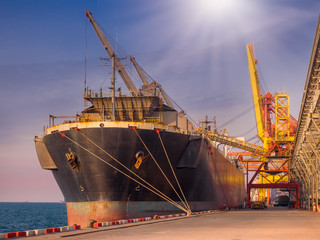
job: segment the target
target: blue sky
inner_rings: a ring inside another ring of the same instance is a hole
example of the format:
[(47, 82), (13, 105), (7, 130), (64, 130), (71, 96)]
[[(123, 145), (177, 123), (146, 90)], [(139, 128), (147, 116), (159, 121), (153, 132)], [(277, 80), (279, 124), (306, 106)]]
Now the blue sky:
[[(136, 59), (153, 78), (160, 82), (172, 98), (196, 121), (207, 115), (211, 118), (216, 115), (218, 126), (252, 106), (251, 89), (249, 79), (245, 44), (254, 43), (255, 53), (265, 88), (272, 93), (284, 90), (290, 94), (291, 112), (297, 119), (320, 7), (320, 1), (278, 0), (164, 0), (160, 1), (140, 0), (95, 0), (90, 1), (54, 0), (1, 0), (0, 5), (0, 79), (1, 83), (0, 94), (1, 127), (0, 134), (0, 201), (57, 201), (63, 198), (61, 193), (50, 171), (42, 170), (36, 156), (33, 137), (41, 133), (44, 125), (48, 125), (48, 115), (72, 115), (83, 110), (83, 92), (86, 25), (88, 30), (88, 60), (87, 83), (91, 88), (108, 87), (107, 69), (100, 67), (100, 57), (107, 56), (85, 16), (85, 9), (90, 10), (103, 29), (116, 39), (123, 48)], [(238, 136), (249, 131), (255, 124), (255, 118), (252, 111), (226, 127), (230, 135)], [(256, 129), (244, 135), (247, 139), (255, 135)], [(122, 84), (118, 78), (117, 84)]]

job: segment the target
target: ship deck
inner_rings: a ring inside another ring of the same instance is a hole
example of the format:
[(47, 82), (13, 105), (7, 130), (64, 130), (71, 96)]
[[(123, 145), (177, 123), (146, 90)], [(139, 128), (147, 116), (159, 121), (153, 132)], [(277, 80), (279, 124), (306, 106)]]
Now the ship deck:
[(317, 213), (304, 210), (292, 209), (281, 207), (270, 207), (264, 210), (244, 209), (236, 211), (217, 212), (187, 217), (181, 217), (144, 222), (90, 229), (85, 229), (73, 232), (48, 234), (34, 237), (28, 237), (28, 239), (46, 239), (50, 240), (55, 239), (75, 239), (79, 240), (84, 239), (106, 239), (110, 240), (115, 239), (131, 240), (142, 239), (160, 240), (167, 239), (181, 240), (192, 239), (228, 239), (239, 240), (244, 239), (248, 240), (253, 239), (317, 239), (320, 234), (320, 217)]

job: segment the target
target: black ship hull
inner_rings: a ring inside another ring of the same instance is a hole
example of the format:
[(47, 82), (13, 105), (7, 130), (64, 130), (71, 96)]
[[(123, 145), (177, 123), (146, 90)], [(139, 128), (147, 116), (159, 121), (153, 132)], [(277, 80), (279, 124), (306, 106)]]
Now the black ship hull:
[[(183, 205), (166, 178), (170, 181), (175, 189), (179, 189), (167, 159), (166, 152), (176, 174), (184, 194), (190, 206), (192, 211), (198, 211), (227, 208), (234, 208), (242, 205), (245, 197), (244, 184), (244, 175), (204, 138), (174, 132), (116, 127), (106, 127), (102, 127), (74, 129), (53, 132), (36, 141), (37, 151), (40, 162), (53, 161), (51, 170), (64, 196), (67, 205), (69, 225), (73, 224), (88, 225), (91, 218), (97, 221), (106, 221), (137, 217), (145, 217), (168, 212), (181, 212), (181, 210), (146, 188), (144, 183), (133, 174), (134, 173), (159, 190), (171, 199)], [(157, 164), (162, 168), (163, 173), (158, 169)], [(142, 160), (139, 165), (138, 160), (140, 155)]]

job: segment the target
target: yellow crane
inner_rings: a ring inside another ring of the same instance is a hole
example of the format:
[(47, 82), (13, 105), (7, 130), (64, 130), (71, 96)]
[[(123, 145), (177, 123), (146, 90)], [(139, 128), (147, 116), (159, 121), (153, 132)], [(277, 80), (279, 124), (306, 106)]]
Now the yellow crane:
[[(290, 177), (289, 166), (291, 155), (292, 146), (297, 125), (297, 121), (289, 114), (289, 95), (285, 93), (275, 93), (273, 96), (269, 91), (262, 97), (257, 67), (257, 61), (254, 57), (253, 48), (253, 44), (249, 44), (246, 46), (247, 50), (249, 70), (256, 121), (258, 135), (263, 145), (263, 149), (268, 153), (264, 156), (261, 156), (261, 165), (253, 176), (247, 187), (247, 205), (250, 205), (250, 188), (259, 188), (259, 201), (266, 201), (265, 188), (281, 188), (281, 184), (285, 184), (282, 187), (290, 189), (296, 189), (296, 199), (298, 195), (297, 184), (290, 185), (292, 180)], [(258, 175), (258, 184), (254, 184), (253, 182)], [(270, 196), (266, 199), (269, 200)]]
[[(258, 145), (239, 140), (238, 139), (220, 134), (215, 131), (210, 131), (201, 128), (195, 129), (210, 141), (212, 141), (231, 146), (247, 151), (247, 152), (237, 153), (246, 155), (250, 152), (251, 156), (260, 157), (258, 161), (250, 161), (255, 163), (260, 163), (259, 167), (254, 169), (255, 173), (249, 182), (247, 171), (247, 208), (251, 206), (250, 189), (259, 189), (259, 202), (269, 203), (270, 197), (270, 188), (276, 188), (287, 189), (296, 200), (296, 206), (299, 207), (299, 186), (291, 176), (289, 169), (291, 158), (291, 151), (298, 122), (289, 114), (289, 95), (285, 93), (276, 93), (273, 95), (269, 92), (262, 96), (257, 68), (257, 61), (254, 57), (252, 44), (247, 44), (247, 50), (249, 67), (249, 71), (256, 121), (258, 136), (264, 146)], [(258, 176), (258, 183), (253, 182)], [(246, 169), (249, 171), (248, 164), (248, 160)], [(266, 189), (268, 189), (268, 193), (266, 198)]]

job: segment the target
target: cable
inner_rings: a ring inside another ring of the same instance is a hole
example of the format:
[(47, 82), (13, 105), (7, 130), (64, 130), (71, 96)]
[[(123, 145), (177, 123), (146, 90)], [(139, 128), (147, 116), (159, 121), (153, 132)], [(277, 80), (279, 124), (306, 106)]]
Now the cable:
[(241, 137), (246, 135), (255, 129), (256, 129), (256, 126), (253, 126), (253, 127), (244, 133), (242, 134), (238, 134), (238, 137)]
[(162, 174), (165, 178), (169, 184), (175, 192), (181, 201), (185, 206), (187, 208), (188, 208), (181, 198), (179, 194), (177, 193), (176, 189), (175, 189), (170, 181), (159, 165), (150, 151), (147, 147), (146, 145), (138, 133), (136, 129), (133, 129), (144, 146), (146, 150), (147, 150), (154, 162), (157, 166), (159, 170), (160, 170)]
[[(115, 50), (114, 51), (118, 58), (120, 61), (120, 59), (126, 61), (124, 62), (126, 63), (122, 64), (126, 71), (132, 73), (130, 70), (131, 62), (127, 59), (129, 59), (129, 55), (121, 46), (118, 42), (118, 41), (114, 39), (111, 35), (107, 33), (101, 25), (96, 21), (97, 24), (106, 37), (108, 41), (114, 50), (115, 49), (116, 49), (116, 52)], [(136, 84), (141, 85), (140, 81), (138, 81), (136, 77), (133, 77), (132, 79), (132, 74), (129, 75), (131, 75), (131, 79), (135, 81)]]
[[(157, 130), (158, 136), (159, 138), (164, 151), (169, 164), (176, 181), (182, 195), (184, 199), (186, 204), (185, 205), (187, 209), (188, 209), (190, 213), (191, 211), (190, 207), (183, 192), (179, 182), (173, 168), (170, 160), (166, 150), (164, 144), (160, 135), (160, 131)], [(181, 201), (181, 198), (180, 199)]]
[(251, 107), (245, 110), (239, 114), (232, 118), (226, 122), (217, 127), (217, 129), (221, 129), (225, 127), (234, 121), (248, 113), (252, 110), (253, 110), (255, 106), (251, 106)]
[(111, 158), (121, 165), (123, 167), (131, 172), (140, 179), (157, 191), (158, 192), (156, 192), (140, 182), (127, 174), (123, 172), (108, 162), (98, 156), (81, 145), (72, 139), (68, 137), (65, 133), (61, 133), (61, 136), (66, 138), (81, 148), (97, 158), (101, 161), (105, 163), (109, 166), (121, 173), (132, 180), (136, 182), (150, 191), (179, 208), (187, 213), (188, 213), (188, 210), (187, 210), (175, 202), (157, 189), (150, 184), (148, 183), (139, 176), (133, 172), (105, 151), (97, 145), (91, 140), (82, 133), (79, 131), (77, 132), (81, 133), (84, 136), (96, 146), (109, 156)]

